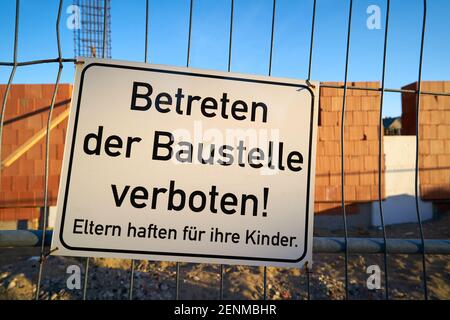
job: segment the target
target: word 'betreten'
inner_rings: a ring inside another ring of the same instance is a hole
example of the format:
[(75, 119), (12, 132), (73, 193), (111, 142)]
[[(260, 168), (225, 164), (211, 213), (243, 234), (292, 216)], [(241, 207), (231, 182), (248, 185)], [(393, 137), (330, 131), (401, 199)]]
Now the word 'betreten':
[(267, 122), (267, 116), (268, 108), (266, 104), (262, 102), (255, 102), (253, 101), (249, 103), (241, 100), (230, 101), (227, 93), (223, 92), (220, 99), (213, 97), (202, 97), (197, 95), (185, 94), (182, 88), (178, 88), (176, 93), (172, 94), (166, 92), (154, 93), (154, 89), (150, 83), (140, 82), (133, 82), (131, 102), (131, 110), (140, 111), (148, 111), (154, 105), (155, 110), (161, 113), (167, 113), (173, 111), (180, 115), (185, 115), (190, 116), (194, 109), (199, 109), (201, 115), (207, 118), (221, 117), (226, 120), (230, 118), (240, 121), (246, 120), (248, 118), (253, 122), (260, 121)]

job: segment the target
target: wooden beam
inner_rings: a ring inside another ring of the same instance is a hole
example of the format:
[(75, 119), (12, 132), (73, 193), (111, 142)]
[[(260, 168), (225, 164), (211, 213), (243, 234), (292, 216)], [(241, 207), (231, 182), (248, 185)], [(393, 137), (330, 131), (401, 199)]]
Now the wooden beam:
[[(2, 168), (6, 168), (10, 166), (29, 150), (36, 144), (44, 137), (46, 136), (47, 126), (41, 129), (23, 144), (2, 161), (1, 166)], [(50, 122), (50, 131), (58, 125), (67, 118), (70, 112), (70, 108), (67, 108)]]

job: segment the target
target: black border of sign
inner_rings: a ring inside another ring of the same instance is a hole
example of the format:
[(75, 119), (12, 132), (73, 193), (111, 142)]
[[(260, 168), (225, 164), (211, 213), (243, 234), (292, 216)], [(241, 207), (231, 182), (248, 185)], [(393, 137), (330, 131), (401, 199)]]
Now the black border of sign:
[[(64, 198), (62, 215), (59, 236), (61, 244), (67, 249), (71, 250), (84, 251), (106, 252), (134, 254), (189, 257), (227, 259), (246, 261), (264, 261), (271, 262), (294, 263), (300, 262), (306, 255), (308, 246), (309, 204), (310, 194), (311, 162), (312, 144), (313, 135), (314, 107), (315, 97), (311, 89), (305, 85), (272, 81), (223, 76), (171, 70), (120, 65), (94, 62), (88, 65), (82, 70), (80, 80), (72, 140), (69, 159), (68, 170), (64, 194)], [(189, 253), (178, 253), (132, 250), (93, 248), (73, 247), (67, 244), (63, 238), (65, 217), (70, 181), (71, 170), (76, 137), (76, 132), (80, 107), (85, 72), (94, 66), (98, 66), (143, 71), (147, 71), (159, 73), (164, 73), (188, 76), (193, 76), (227, 80), (248, 82), (277, 85), (294, 87), (307, 89), (311, 96), (311, 112), (310, 121), (309, 154), (306, 202), (305, 235), (304, 250), (302, 255), (297, 259), (279, 259), (256, 257), (228, 256), (224, 255), (213, 255)]]

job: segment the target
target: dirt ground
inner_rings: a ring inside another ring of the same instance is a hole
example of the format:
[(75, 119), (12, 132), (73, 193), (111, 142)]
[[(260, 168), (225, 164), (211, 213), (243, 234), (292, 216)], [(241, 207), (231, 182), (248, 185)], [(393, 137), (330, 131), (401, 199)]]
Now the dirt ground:
[[(24, 248), (18, 249), (6, 248), (0, 250), (0, 299), (34, 299), (39, 265), (39, 248)], [(41, 289), (39, 295), (40, 299), (82, 299), (83, 293), (85, 258), (51, 257), (45, 261)], [(116, 259), (91, 259), (88, 277), (87, 299), (128, 299), (130, 275), (130, 260)], [(175, 263), (144, 261), (136, 261), (133, 296), (134, 299), (175, 299), (176, 280)], [(392, 255), (388, 257), (389, 293), (390, 299), (423, 299), (421, 255)], [(343, 299), (345, 294), (344, 283), (344, 255), (335, 255), (314, 254), (314, 264), (310, 272), (310, 299)], [(220, 266), (207, 264), (194, 264), (182, 263), (180, 267), (179, 299), (215, 299), (219, 298), (220, 274)], [(224, 299), (263, 299), (263, 267), (225, 266), (224, 287)], [(267, 286), (269, 299), (308, 299), (307, 275), (303, 269), (268, 268), (268, 282)], [(354, 299), (384, 299), (384, 273), (382, 274), (381, 290), (368, 290), (366, 283), (368, 276), (366, 270), (368, 266), (377, 264), (383, 272), (384, 267), (383, 255), (349, 255), (349, 298)], [(450, 299), (450, 256), (440, 255), (427, 255), (427, 275), (429, 295), (433, 299)], [(441, 238), (450, 239), (450, 213), (446, 213), (435, 219), (424, 223), (425, 238)], [(391, 238), (414, 238), (418, 236), (417, 224), (404, 224), (387, 227), (387, 235)], [(66, 282), (70, 275), (66, 271), (69, 265), (79, 265), (82, 274), (81, 281), (81, 289), (68, 289)], [(376, 229), (366, 230), (354, 229), (350, 225), (349, 236), (380, 237), (382, 232)], [(342, 236), (342, 231), (316, 230), (315, 236)]]

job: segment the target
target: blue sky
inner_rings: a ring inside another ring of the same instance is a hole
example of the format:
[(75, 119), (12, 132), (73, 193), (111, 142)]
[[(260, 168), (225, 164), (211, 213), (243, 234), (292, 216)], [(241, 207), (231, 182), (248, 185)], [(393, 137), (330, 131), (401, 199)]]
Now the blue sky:
[[(272, 75), (300, 79), (306, 79), (308, 67), (311, 17), (313, 0), (277, 0)], [(264, 75), (268, 74), (272, 4), (272, 0), (235, 0), (232, 60), (231, 70), (237, 72)], [(386, 82), (386, 87), (397, 88), (417, 80), (423, 4), (423, 0), (391, 0), (391, 5)], [(375, 81), (381, 78), (386, 0), (354, 0), (349, 70), (349, 81)], [(194, 0), (191, 58), (191, 66), (206, 69), (227, 70), (231, 0)], [(316, 27), (312, 79), (322, 81), (342, 81), (344, 76), (347, 23), (349, 0), (317, 0)], [(150, 0), (149, 63), (184, 66), (186, 62), (189, 14), (189, 0)], [(18, 61), (51, 58), (57, 57), (55, 25), (58, 4), (58, 0), (21, 0), (20, 28), (18, 54)], [(112, 58), (134, 61), (144, 61), (145, 0), (112, 0)], [(423, 80), (450, 80), (450, 0), (428, 0), (427, 30), (425, 43)], [(0, 61), (12, 61), (15, 0), (1, 0), (0, 5)], [(14, 83), (50, 83), (55, 81), (57, 68), (56, 64), (18, 68)], [(66, 10), (73, 0), (65, 0), (61, 23), (61, 38), (64, 57), (73, 58), (73, 31), (65, 27), (69, 14)], [(369, 16), (366, 12), (368, 5), (378, 5), (381, 9), (381, 29), (369, 30), (365, 23)], [(400, 115), (400, 94), (386, 94), (384, 115), (389, 116)], [(68, 62), (63, 71), (62, 82), (69, 83), (73, 81), (74, 66)], [(10, 72), (10, 67), (0, 67), (0, 83), (6, 82)]]

